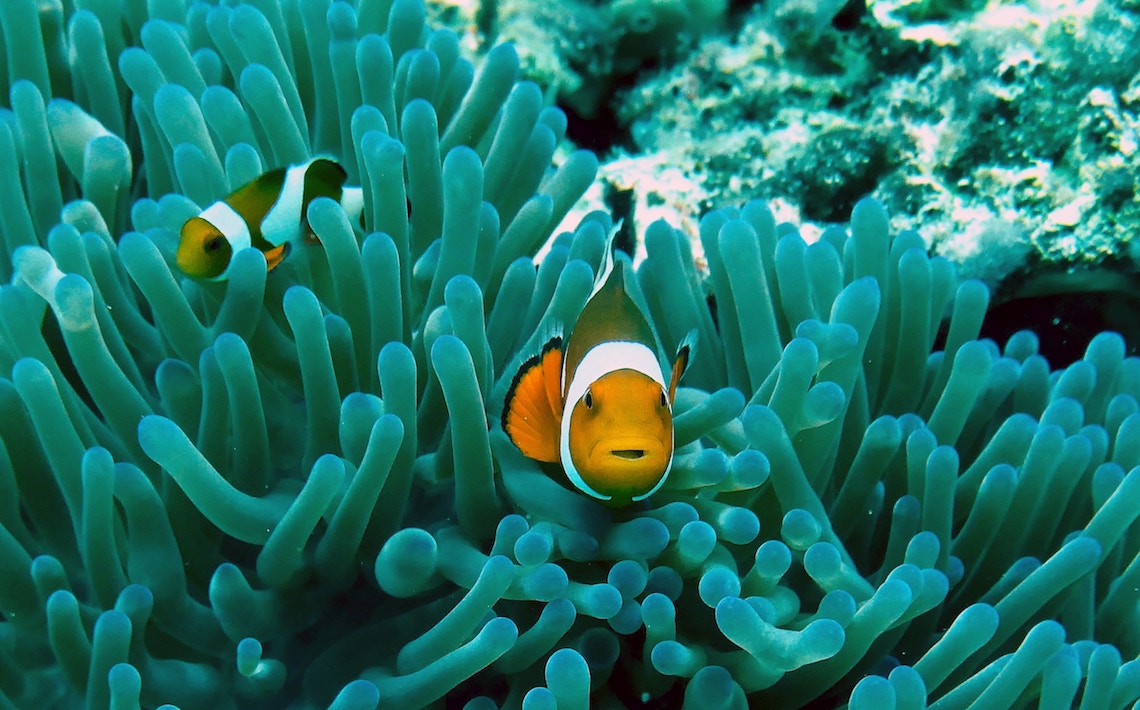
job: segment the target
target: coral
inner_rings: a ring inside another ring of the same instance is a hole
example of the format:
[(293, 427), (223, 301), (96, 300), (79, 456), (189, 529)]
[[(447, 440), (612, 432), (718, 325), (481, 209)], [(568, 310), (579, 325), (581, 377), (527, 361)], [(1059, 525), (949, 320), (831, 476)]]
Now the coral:
[[(1029, 5), (1003, 2), (884, 0), (868, 4), (868, 15), (845, 32), (813, 18), (812, 11), (832, 4), (788, 2), (760, 3), (743, 15), (731, 38), (708, 38), (678, 64), (635, 84), (619, 97), (616, 122), (630, 131), (629, 152), (601, 168), (601, 176), (621, 187), (635, 185), (635, 204), (684, 202), (691, 193), (714, 206), (762, 196), (784, 220), (803, 224), (807, 236), (842, 220), (856, 201), (869, 194), (887, 205), (895, 230), (917, 229), (935, 252), (954, 261), (964, 277), (984, 279), (1000, 300), (1014, 289), (997, 290), (1007, 276), (1019, 278), (1038, 263), (1081, 269), (1106, 265), (1104, 271), (1132, 272), (1138, 255), (1131, 237), (1140, 226), (1140, 93), (1140, 22), (1132, 4), (1121, 1)], [(688, 181), (669, 183), (660, 178), (675, 171), (687, 175)], [(994, 234), (1011, 247), (997, 256)], [(641, 175), (630, 176), (629, 162), (639, 162)]]
[(519, 44), (524, 75), (550, 90), (560, 102), (581, 116), (592, 117), (608, 112), (607, 105), (616, 86), (629, 81), (631, 76), (646, 68), (684, 56), (702, 35), (715, 33), (725, 25), (728, 8), (728, 0), (616, 0), (609, 2), (594, 0), (565, 0), (555, 3), (526, 0), (494, 0), (483, 11), (492, 18), (487, 27), (489, 36)]
[[(428, 30), (419, 0), (189, 5), (176, 0), (82, 9), (42, 6), (40, 34), (16, 31), (36, 12), (30, 0), (0, 4), (10, 102), (1, 122), (0, 389), (0, 707), (267, 708), (708, 706), (1003, 707), (1019, 702), (1124, 706), (1140, 695), (1139, 652), (1140, 364), (1110, 332), (1094, 338), (1082, 360), (1053, 373), (1026, 331), (999, 346), (977, 337), (989, 298), (982, 283), (958, 280), (949, 261), (929, 256), (916, 232), (891, 233), (883, 206), (865, 199), (854, 206), (849, 229), (831, 228), (810, 245), (759, 202), (709, 212), (698, 225), (709, 274), (702, 279), (684, 234), (660, 221), (645, 230), (646, 258), (629, 282), (667, 352), (693, 328), (699, 344), (676, 406), (674, 473), (647, 505), (611, 510), (560, 485), (558, 470), (523, 458), (495, 424), (512, 374), (553, 322), (571, 322), (589, 293), (613, 223), (598, 213), (558, 236), (536, 269), (532, 256), (595, 176), (596, 158), (581, 151), (550, 167), (566, 121), (531, 83), (515, 83), (519, 60), (509, 46), (492, 49), (478, 71), (461, 56), (454, 33)], [(338, 156), (366, 190), (365, 230), (357, 231), (334, 201), (314, 200), (308, 215), (321, 244), (300, 249), (270, 275), (255, 249), (237, 253), (227, 283), (195, 283), (172, 267), (178, 227), (200, 207), (266, 168), (321, 152)], [(933, 350), (943, 310), (952, 311), (943, 349)]]

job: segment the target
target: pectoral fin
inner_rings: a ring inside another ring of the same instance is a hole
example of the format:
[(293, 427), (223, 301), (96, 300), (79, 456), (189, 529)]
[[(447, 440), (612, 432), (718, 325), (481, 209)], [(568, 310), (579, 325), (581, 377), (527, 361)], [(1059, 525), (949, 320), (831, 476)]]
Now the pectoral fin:
[(520, 368), (506, 395), (502, 419), (503, 428), (516, 446), (529, 458), (546, 462), (558, 462), (560, 458), (561, 390), (562, 358), (562, 341), (559, 336), (547, 342), (540, 353), (526, 361)]
[(691, 358), (697, 335), (696, 330), (691, 330), (682, 340), (678, 347), (670, 378), (668, 395), (671, 405), (675, 399), (675, 396), (679, 381), (687, 368)]
[(267, 264), (267, 271), (272, 270), (282, 262), (288, 253), (289, 247), (288, 243), (263, 251)]

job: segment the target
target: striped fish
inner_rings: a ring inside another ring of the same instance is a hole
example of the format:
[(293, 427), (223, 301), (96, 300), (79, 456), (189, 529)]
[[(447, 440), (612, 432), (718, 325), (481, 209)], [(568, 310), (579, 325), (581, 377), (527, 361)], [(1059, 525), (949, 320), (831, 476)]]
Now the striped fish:
[(540, 353), (523, 362), (506, 395), (501, 425), (522, 454), (535, 460), (561, 464), (570, 482), (579, 490), (610, 505), (622, 505), (646, 499), (664, 484), (673, 460), (672, 406), (677, 385), (688, 363), (695, 334), (690, 334), (680, 345), (667, 380), (661, 366), (654, 335), (646, 318), (625, 289), (623, 268), (615, 268), (610, 249), (590, 297), (566, 340), (557, 332), (544, 345)]
[(189, 276), (212, 280), (226, 280), (232, 256), (240, 249), (253, 247), (264, 253), (270, 271), (285, 259), (294, 244), (318, 242), (307, 222), (307, 207), (316, 197), (326, 197), (339, 201), (352, 221), (358, 222), (363, 209), (363, 195), (360, 187), (345, 187), (346, 173), (342, 166), (329, 158), (313, 158), (307, 162), (269, 171), (206, 208), (183, 225), (176, 260), (180, 269)]

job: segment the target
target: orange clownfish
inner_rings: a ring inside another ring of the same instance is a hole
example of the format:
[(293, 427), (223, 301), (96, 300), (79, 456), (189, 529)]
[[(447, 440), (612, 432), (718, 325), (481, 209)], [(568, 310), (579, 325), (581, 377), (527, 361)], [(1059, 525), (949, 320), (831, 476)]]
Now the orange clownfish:
[(294, 243), (317, 241), (306, 220), (307, 207), (316, 197), (327, 197), (339, 201), (352, 222), (359, 222), (363, 207), (363, 195), (360, 187), (345, 187), (346, 173), (342, 166), (329, 158), (314, 158), (304, 163), (270, 170), (211, 205), (183, 225), (176, 260), (181, 270), (191, 277), (214, 280), (226, 280), (232, 255), (242, 248), (253, 247), (264, 253), (270, 271), (285, 258)]
[(672, 408), (677, 386), (688, 363), (692, 345), (692, 334), (681, 343), (668, 380), (663, 373), (654, 335), (646, 318), (625, 289), (623, 268), (614, 266), (612, 252), (608, 248), (605, 265), (567, 340), (558, 333), (545, 344), (540, 353), (522, 364), (507, 393), (502, 418), (503, 429), (524, 455), (537, 461), (561, 463), (571, 483), (579, 490), (612, 506), (646, 499), (663, 485), (671, 468), (674, 450)]

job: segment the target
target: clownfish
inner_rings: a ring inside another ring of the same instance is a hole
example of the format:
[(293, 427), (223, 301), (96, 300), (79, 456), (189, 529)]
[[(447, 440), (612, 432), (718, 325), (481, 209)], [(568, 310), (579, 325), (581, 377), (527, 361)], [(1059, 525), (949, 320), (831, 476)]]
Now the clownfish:
[(646, 499), (663, 485), (671, 468), (674, 447), (672, 411), (677, 385), (689, 361), (695, 332), (682, 340), (667, 380), (663, 372), (654, 335), (647, 319), (625, 288), (623, 268), (614, 266), (611, 249), (607, 248), (606, 262), (585, 305), (566, 340), (557, 331), (538, 353), (523, 363), (509, 387), (502, 416), (502, 428), (525, 456), (540, 461), (561, 464), (570, 482), (580, 491), (609, 505), (622, 505)]
[(304, 163), (275, 169), (265, 173), (209, 206), (183, 225), (176, 260), (180, 269), (189, 276), (212, 280), (226, 280), (232, 255), (242, 248), (255, 247), (265, 255), (268, 269), (272, 270), (287, 256), (293, 244), (318, 242), (307, 222), (307, 207), (316, 197), (326, 197), (339, 201), (351, 221), (358, 222), (364, 206), (362, 190), (358, 187), (345, 187), (346, 173), (342, 166), (329, 158), (314, 158)]

